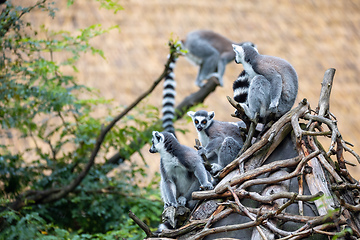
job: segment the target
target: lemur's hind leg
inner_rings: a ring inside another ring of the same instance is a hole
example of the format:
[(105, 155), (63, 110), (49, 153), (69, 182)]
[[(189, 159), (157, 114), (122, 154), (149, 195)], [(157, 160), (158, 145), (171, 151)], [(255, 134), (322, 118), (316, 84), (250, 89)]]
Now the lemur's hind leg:
[(212, 174), (215, 174), (222, 169), (227, 165), (233, 161), (236, 157), (241, 149), (241, 146), (234, 138), (230, 137), (226, 137), (220, 147), (218, 155), (218, 163), (216, 163), (212, 164)]

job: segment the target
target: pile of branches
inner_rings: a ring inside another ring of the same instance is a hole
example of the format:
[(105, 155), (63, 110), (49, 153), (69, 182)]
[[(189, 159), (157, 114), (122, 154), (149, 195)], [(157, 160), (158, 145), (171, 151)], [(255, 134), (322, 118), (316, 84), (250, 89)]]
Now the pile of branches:
[[(172, 230), (167, 229), (158, 234), (152, 233), (148, 227), (131, 214), (130, 215), (146, 233), (148, 238), (155, 239), (201, 239), (211, 234), (238, 230), (248, 228), (257, 228), (262, 239), (267, 239), (263, 229), (271, 231), (282, 239), (301, 239), (316, 233), (331, 236), (341, 237), (345, 236), (349, 239), (356, 239), (360, 237), (359, 198), (360, 185), (348, 172), (346, 165), (354, 165), (344, 159), (344, 151), (349, 152), (360, 164), (360, 156), (351, 149), (352, 145), (343, 139), (338, 129), (336, 117), (329, 111), (329, 101), (335, 69), (330, 69), (325, 72), (318, 107), (313, 111), (306, 99), (302, 100), (299, 105), (280, 118), (254, 143), (218, 174), (219, 181), (214, 190), (194, 192), (192, 198), (202, 200), (202, 204), (194, 211), (189, 219), (182, 227)], [(299, 192), (281, 192), (266, 196), (247, 190), (252, 186), (262, 184), (276, 184), (295, 177), (299, 178)], [(294, 138), (297, 153), (297, 157), (265, 164), (264, 162), (291, 131)], [(216, 222), (230, 215), (232, 213), (236, 213), (249, 217), (251, 221), (243, 223), (210, 228)], [(272, 203), (278, 199), (288, 199), (286, 203), (270, 209), (245, 207), (239, 200), (249, 198), (258, 202), (259, 206)], [(305, 224), (295, 231), (285, 231), (276, 227), (275, 221), (291, 221)], [(303, 203), (307, 201), (314, 201), (320, 216), (303, 216)], [(262, 174), (289, 167), (293, 167), (293, 171), (282, 176), (258, 178)], [(295, 202), (299, 205), (299, 215), (285, 213), (286, 209)], [(325, 150), (320, 142), (320, 138), (331, 138), (330, 146)], [(311, 195), (303, 195), (305, 180), (309, 188)], [(214, 199), (221, 199), (213, 207), (209, 207)], [(230, 103), (236, 108), (240, 107), (230, 99)], [(195, 214), (199, 215), (202, 210), (201, 218), (194, 218)]]

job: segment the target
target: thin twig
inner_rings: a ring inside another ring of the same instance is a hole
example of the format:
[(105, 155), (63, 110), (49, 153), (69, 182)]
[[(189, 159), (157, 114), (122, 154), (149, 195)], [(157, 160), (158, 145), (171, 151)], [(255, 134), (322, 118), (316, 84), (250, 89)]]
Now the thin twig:
[[(241, 204), (239, 199), (232, 188), (229, 186), (228, 185), (228, 189), (232, 194), (235, 200), (235, 201), (242, 212), (244, 212), (246, 216), (248, 216), (251, 220), (255, 221), (256, 219), (246, 208), (246, 207)], [(267, 240), (267, 238), (264, 233), (260, 227), (261, 226), (256, 226), (257, 229), (261, 237), (265, 240)]]

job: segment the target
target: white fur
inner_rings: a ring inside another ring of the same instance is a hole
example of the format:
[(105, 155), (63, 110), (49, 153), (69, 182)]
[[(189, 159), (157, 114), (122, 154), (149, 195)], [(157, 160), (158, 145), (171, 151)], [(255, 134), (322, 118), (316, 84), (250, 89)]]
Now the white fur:
[(192, 54), (188, 51), (186, 54), (186, 59), (192, 64), (196, 66), (198, 66), (202, 64), (202, 59)]
[(207, 143), (208, 145), (210, 139), (209, 138), (204, 131), (203, 129), (202, 131), (198, 132), (199, 139), (202, 144), (203, 147), (207, 146)]

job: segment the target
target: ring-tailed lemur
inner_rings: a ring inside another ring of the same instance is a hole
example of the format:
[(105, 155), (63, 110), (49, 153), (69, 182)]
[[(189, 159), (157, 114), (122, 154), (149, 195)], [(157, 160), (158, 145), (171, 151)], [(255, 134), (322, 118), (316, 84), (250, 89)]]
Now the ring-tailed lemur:
[(247, 103), (239, 103), (244, 109), (245, 113), (250, 119), (254, 119), (257, 112), (261, 118), (266, 118), (269, 114), (273, 113), (277, 119), (290, 110), (294, 103), (297, 95), (298, 87), (298, 78), (295, 70), (290, 63), (283, 59), (277, 57), (262, 55), (252, 46), (241, 46), (233, 44), (233, 49), (236, 54), (235, 62), (243, 64), (244, 70), (249, 75), (249, 88), (247, 100)]
[[(230, 62), (235, 59), (235, 55), (231, 47), (234, 42), (219, 34), (212, 31), (206, 30), (196, 30), (188, 33), (186, 39), (182, 41), (182, 47), (187, 50), (186, 56), (188, 60), (196, 65), (200, 66), (196, 80), (196, 85), (200, 87), (204, 86), (203, 80), (206, 80), (213, 76), (217, 77), (219, 81), (220, 86), (223, 86), (223, 77), (225, 70), (226, 65)], [(255, 46), (252, 42), (243, 42), (238, 45), (244, 45)]]
[(152, 134), (152, 145), (149, 151), (153, 153), (159, 152), (161, 156), (160, 167), (161, 180), (160, 185), (161, 194), (164, 202), (164, 208), (171, 206), (177, 207), (185, 205), (191, 209), (195, 206), (196, 201), (190, 199), (192, 192), (202, 189), (209, 190), (214, 188), (210, 180), (210, 176), (204, 167), (202, 158), (197, 153), (195, 149), (180, 144), (173, 134), (166, 132), (160, 132), (154, 131)]
[[(208, 79), (212, 76), (217, 77), (221, 86), (223, 86), (223, 77), (226, 65), (227, 64), (235, 59), (235, 54), (232, 48), (234, 42), (219, 34), (208, 30), (197, 30), (188, 33), (186, 39), (180, 42), (182, 48), (186, 51), (185, 55), (188, 60), (196, 65), (200, 65), (197, 77), (195, 82), (197, 86), (201, 87), (204, 85), (203, 80)], [(162, 119), (164, 131), (174, 133), (173, 119), (175, 112), (174, 108), (176, 91), (175, 90), (175, 83), (173, 70), (177, 59), (174, 59), (169, 68), (170, 72), (165, 78), (163, 94), (163, 115)], [(252, 42), (243, 42), (238, 45), (244, 45), (255, 46)]]
[(223, 122), (214, 120), (215, 112), (208, 112), (204, 110), (200, 110), (196, 112), (190, 111), (187, 113), (192, 119), (196, 129), (198, 133), (199, 139), (203, 147), (199, 152), (201, 155), (203, 150), (206, 157), (210, 159), (217, 155), (216, 163), (212, 163), (212, 173), (214, 174), (219, 171), (223, 168), (228, 164), (233, 161), (241, 149), (243, 145), (243, 139), (241, 135), (240, 127), (244, 128), (246, 126), (242, 121), (237, 123), (233, 122)]

